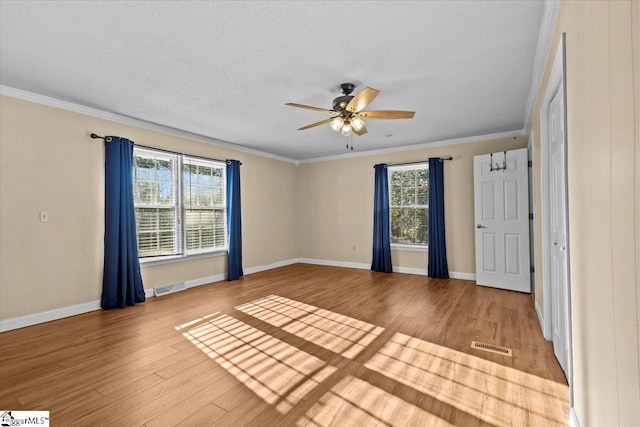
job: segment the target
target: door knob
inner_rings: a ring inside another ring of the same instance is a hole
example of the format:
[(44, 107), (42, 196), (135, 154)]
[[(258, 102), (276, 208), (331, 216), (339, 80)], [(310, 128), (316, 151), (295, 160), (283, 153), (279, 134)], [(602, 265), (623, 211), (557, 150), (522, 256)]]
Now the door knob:
[(489, 228), (480, 224), (478, 224), (476, 228), (478, 229), (482, 229)]

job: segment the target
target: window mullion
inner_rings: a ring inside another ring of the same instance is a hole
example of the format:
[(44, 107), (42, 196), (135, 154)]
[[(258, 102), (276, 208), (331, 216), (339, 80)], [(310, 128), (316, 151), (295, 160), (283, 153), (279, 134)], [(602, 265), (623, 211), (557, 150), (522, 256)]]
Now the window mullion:
[(183, 256), (187, 256), (185, 249), (186, 245), (185, 238), (186, 240), (185, 219), (184, 199), (183, 192), (184, 188), (183, 183), (184, 168), (183, 156), (179, 155), (177, 158), (177, 179), (176, 185), (177, 189), (176, 194), (176, 211), (179, 219), (177, 226), (177, 241), (179, 245), (178, 249), (178, 253)]

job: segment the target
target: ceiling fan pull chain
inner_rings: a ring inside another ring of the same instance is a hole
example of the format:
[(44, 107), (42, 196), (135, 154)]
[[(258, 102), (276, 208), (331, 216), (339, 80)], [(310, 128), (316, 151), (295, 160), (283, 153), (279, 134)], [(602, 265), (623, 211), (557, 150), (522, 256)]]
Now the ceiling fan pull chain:
[(352, 144), (353, 138), (352, 140), (353, 136), (354, 135), (350, 135), (345, 137), (346, 141), (346, 149), (349, 150), (353, 151), (353, 142)]

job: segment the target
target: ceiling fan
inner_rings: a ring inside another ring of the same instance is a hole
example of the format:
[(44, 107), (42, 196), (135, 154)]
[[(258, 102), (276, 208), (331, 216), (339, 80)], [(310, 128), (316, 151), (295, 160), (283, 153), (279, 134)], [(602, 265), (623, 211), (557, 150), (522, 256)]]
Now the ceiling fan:
[(305, 130), (328, 123), (330, 127), (334, 132), (338, 132), (345, 136), (350, 136), (351, 134), (364, 135), (367, 131), (363, 118), (372, 119), (410, 119), (414, 117), (415, 112), (411, 111), (381, 110), (362, 111), (366, 106), (373, 101), (380, 91), (369, 87), (365, 88), (355, 95), (351, 95), (356, 86), (352, 83), (344, 83), (340, 85), (340, 90), (343, 95), (338, 97), (333, 100), (333, 109), (327, 109), (294, 103), (287, 103), (284, 105), (334, 114), (330, 118), (301, 127), (297, 130)]

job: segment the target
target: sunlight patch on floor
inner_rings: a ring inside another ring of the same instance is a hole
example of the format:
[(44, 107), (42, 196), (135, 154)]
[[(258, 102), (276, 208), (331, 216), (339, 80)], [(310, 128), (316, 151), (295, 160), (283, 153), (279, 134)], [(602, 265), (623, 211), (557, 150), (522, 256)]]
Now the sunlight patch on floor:
[(270, 296), (234, 307), (238, 310), (324, 348), (332, 351), (353, 360), (368, 345), (383, 332), (384, 328), (324, 309), (300, 302), (275, 295)]
[[(568, 386), (479, 357), (396, 332), (379, 349), (362, 367), (382, 375), (396, 386), (381, 388), (355, 376), (346, 376), (319, 399), (298, 421), (298, 425), (379, 425), (383, 426), (422, 425), (449, 426), (448, 422), (403, 399), (396, 391), (408, 387), (437, 402), (449, 411), (458, 411), (494, 426), (566, 426), (569, 408)], [(190, 341), (266, 402), (284, 415), (338, 370), (321, 359), (226, 314), (213, 313), (175, 327)], [(340, 354), (347, 359), (353, 359), (382, 334), (384, 328), (307, 304), (275, 295), (234, 307), (239, 311), (312, 343)]]
[(363, 366), (470, 414), (484, 421), (498, 426), (515, 425), (536, 425), (543, 426), (566, 425), (568, 412), (568, 386), (548, 380), (471, 355), (402, 334), (397, 333)]
[(217, 314), (183, 333), (184, 336), (266, 402), (275, 406), (280, 413), (286, 413), (320, 383), (337, 370), (323, 361), (297, 348), (277, 339), (226, 314)]
[(353, 376), (347, 376), (315, 403), (297, 423), (298, 426), (344, 426), (348, 425), (361, 426), (444, 426), (453, 426), (442, 419), (407, 402), (396, 396)]
[(212, 313), (210, 314), (197, 319), (186, 322), (178, 326), (176, 326), (173, 328), (177, 331), (184, 329), (199, 323), (214, 316), (219, 314), (217, 311), (216, 313)]

